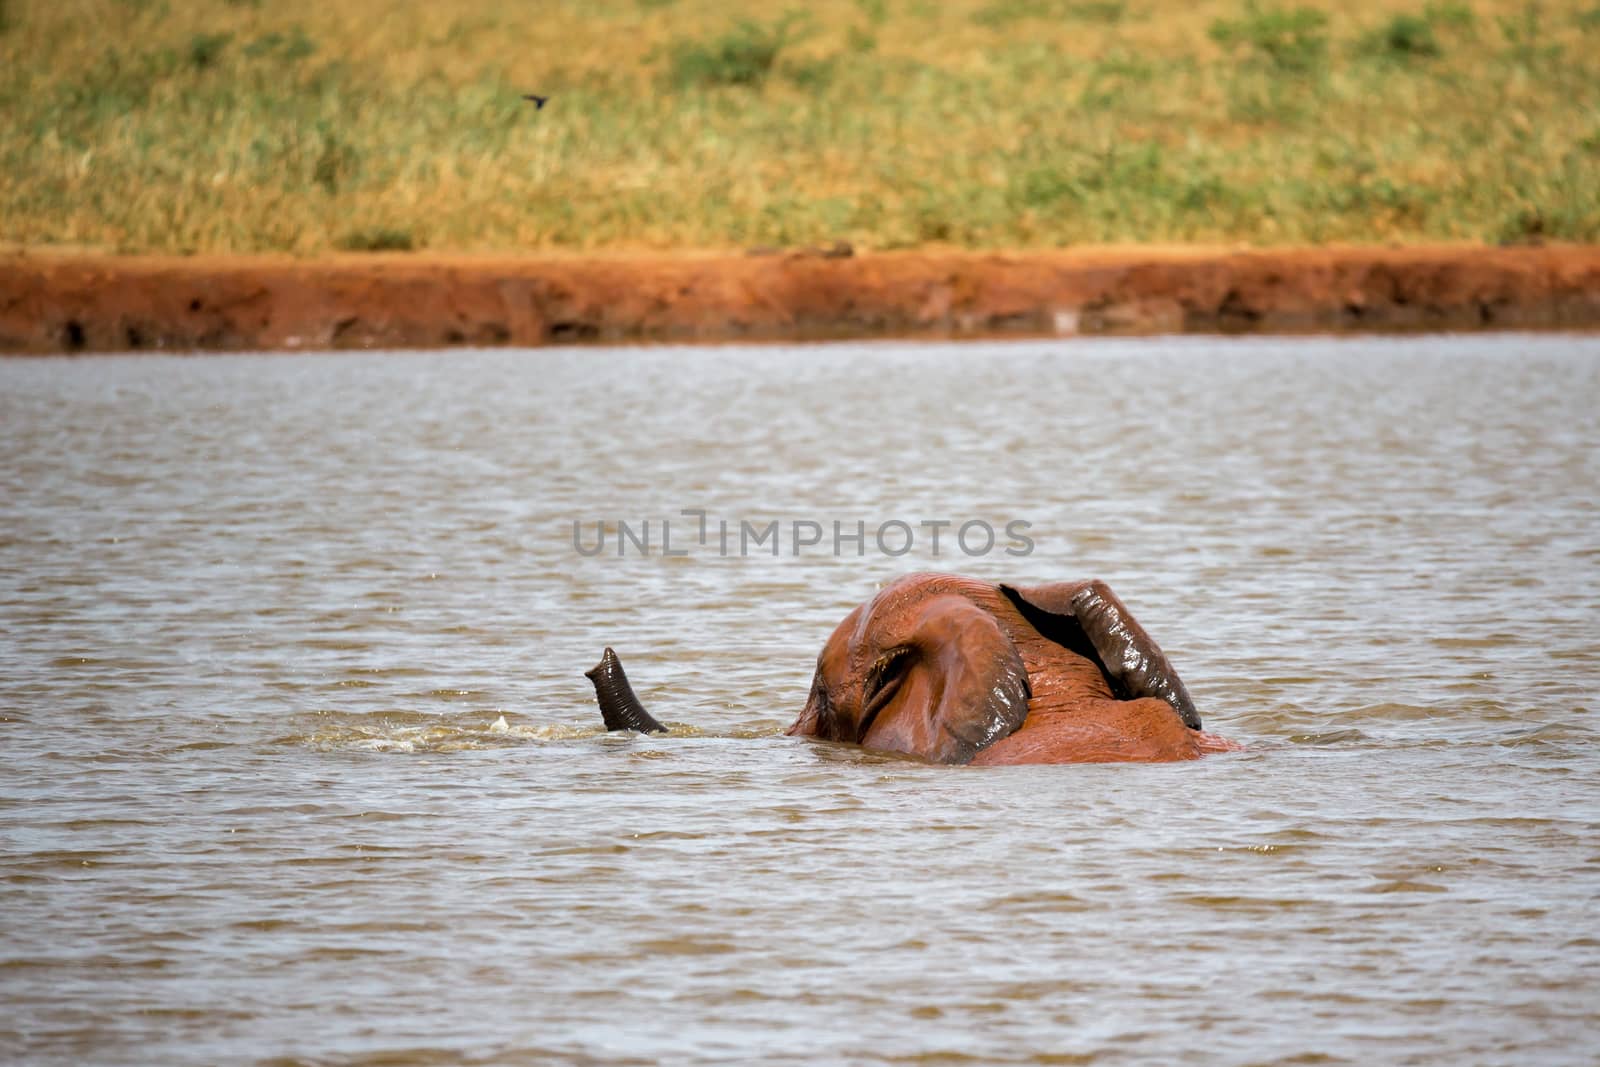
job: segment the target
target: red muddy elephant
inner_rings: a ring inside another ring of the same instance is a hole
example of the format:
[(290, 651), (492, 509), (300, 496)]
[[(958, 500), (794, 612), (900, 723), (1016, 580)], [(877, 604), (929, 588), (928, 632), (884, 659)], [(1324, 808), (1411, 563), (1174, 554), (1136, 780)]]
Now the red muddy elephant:
[[(1185, 760), (1240, 747), (1204, 730), (1188, 692), (1160, 649), (1105, 584), (1096, 580), (1015, 587), (947, 574), (923, 573), (899, 578), (849, 614), (824, 644), (806, 705), (787, 733), (913, 756), (935, 763), (984, 765)], [(609, 729), (662, 729), (638, 703), (613, 652), (608, 648), (602, 662), (589, 673)]]

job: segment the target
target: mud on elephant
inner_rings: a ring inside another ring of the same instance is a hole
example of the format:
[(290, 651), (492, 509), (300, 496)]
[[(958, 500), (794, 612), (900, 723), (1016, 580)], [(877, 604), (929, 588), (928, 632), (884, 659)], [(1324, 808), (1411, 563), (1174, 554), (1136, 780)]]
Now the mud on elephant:
[[(909, 755), (938, 763), (983, 765), (1184, 760), (1240, 747), (1201, 729), (1201, 720), (1184, 685), (1162, 651), (1105, 584), (1096, 580), (1013, 587), (949, 574), (910, 574), (888, 585), (842, 620), (821, 651), (807, 704), (787, 733)], [(662, 729), (637, 701), (612, 650), (590, 674), (609, 729)]]

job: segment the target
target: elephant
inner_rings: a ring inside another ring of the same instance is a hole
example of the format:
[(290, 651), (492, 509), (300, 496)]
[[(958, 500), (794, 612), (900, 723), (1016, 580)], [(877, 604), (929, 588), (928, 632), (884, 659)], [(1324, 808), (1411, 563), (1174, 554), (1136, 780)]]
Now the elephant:
[[(984, 766), (1059, 763), (1178, 761), (1243, 747), (1205, 730), (1189, 693), (1162, 651), (1105, 583), (1099, 580), (1016, 586), (942, 573), (917, 573), (898, 578), (849, 614), (835, 629), (820, 653), (808, 700), (787, 735), (847, 743), (940, 764)], [(589, 672), (608, 729), (660, 730), (633, 694), (614, 652), (608, 648), (601, 664)]]

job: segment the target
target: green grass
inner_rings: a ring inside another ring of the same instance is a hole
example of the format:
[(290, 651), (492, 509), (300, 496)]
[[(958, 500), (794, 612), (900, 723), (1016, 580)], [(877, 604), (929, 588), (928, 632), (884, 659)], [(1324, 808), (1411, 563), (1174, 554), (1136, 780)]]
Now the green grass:
[[(1487, 0), (1250, 3), (1232, 0), (817, 0), (750, 21), (717, 0), (551, 0), (547, 3), (371, 0), (0, 0), (0, 241), (172, 252), (432, 249), (495, 250), (730, 248), (850, 241), (860, 246), (1058, 247), (1089, 243), (1254, 243), (1600, 240), (1600, 6)], [(551, 96), (537, 112), (521, 93)]]
[(1378, 58), (1405, 61), (1440, 56), (1443, 50), (1431, 21), (1425, 17), (1400, 13), (1362, 39), (1361, 47), (1368, 55)]
[(711, 41), (679, 40), (672, 44), (669, 81), (671, 87), (679, 92), (726, 86), (758, 88), (764, 84), (789, 41), (794, 19), (788, 16), (769, 26), (745, 20)]
[(1323, 68), (1327, 53), (1327, 15), (1319, 9), (1303, 6), (1288, 8), (1271, 7), (1263, 9), (1250, 3), (1243, 17), (1235, 19), (1218, 18), (1212, 21), (1208, 33), (1213, 40), (1231, 53), (1235, 62), (1264, 64), (1274, 71), (1291, 75), (1315, 72)]
[(412, 251), (418, 246), (413, 233), (408, 230), (388, 228), (354, 230), (340, 237), (336, 243), (340, 250), (361, 252)]

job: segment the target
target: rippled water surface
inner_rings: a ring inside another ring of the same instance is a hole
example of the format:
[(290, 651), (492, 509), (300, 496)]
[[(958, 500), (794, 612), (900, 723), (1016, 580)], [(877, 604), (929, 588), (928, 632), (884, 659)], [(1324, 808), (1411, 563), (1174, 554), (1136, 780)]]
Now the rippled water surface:
[[(1503, 336), (1343, 341), (1149, 341), (0, 361), (0, 1061), (38, 1063), (1592, 1063), (1600, 1042), (1600, 340)], [(1103, 576), (1166, 647), (1211, 727), (1250, 748), (1186, 765), (952, 769), (779, 737), (803, 701), (816, 653), (833, 625), (889, 576), (930, 567), (1025, 582)], [(615, 645), (646, 705), (675, 729), (653, 738), (602, 735), (583, 670)], [(998, 533), (989, 553), (966, 555), (952, 537), (979, 519)], [(889, 557), (873, 537), (891, 519), (912, 528), (912, 551)], [(739, 521), (779, 537), (740, 556)], [(617, 558), (617, 521), (653, 538)], [(922, 522), (950, 520), (935, 556)]]

